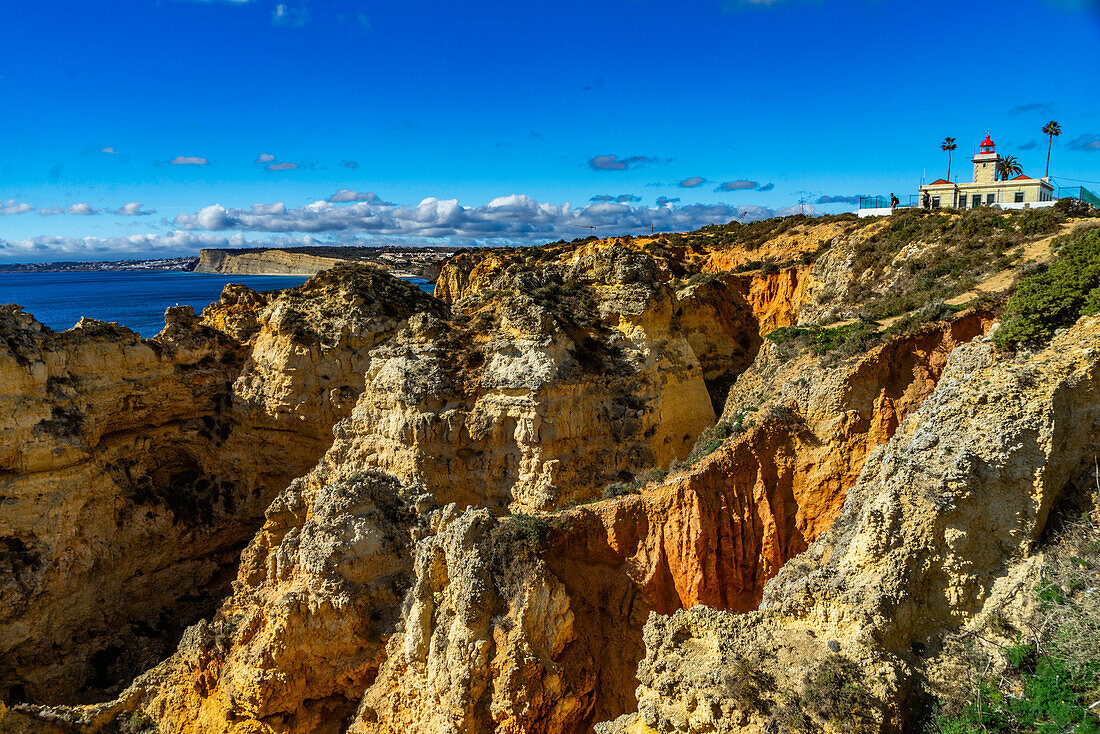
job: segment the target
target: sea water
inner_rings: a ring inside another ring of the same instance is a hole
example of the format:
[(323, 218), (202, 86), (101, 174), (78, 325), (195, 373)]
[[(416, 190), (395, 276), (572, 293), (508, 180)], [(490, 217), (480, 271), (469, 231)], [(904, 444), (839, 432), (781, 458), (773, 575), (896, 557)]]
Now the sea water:
[[(151, 337), (163, 329), (165, 309), (172, 306), (192, 306), (197, 313), (220, 297), (226, 283), (240, 283), (256, 291), (286, 289), (306, 281), (306, 276), (229, 275), (173, 271), (91, 271), (86, 272), (0, 273), (0, 303), (16, 303), (43, 324), (55, 330), (69, 329), (83, 317), (118, 323), (132, 329), (145, 338)], [(409, 279), (430, 294), (434, 286), (420, 279)]]

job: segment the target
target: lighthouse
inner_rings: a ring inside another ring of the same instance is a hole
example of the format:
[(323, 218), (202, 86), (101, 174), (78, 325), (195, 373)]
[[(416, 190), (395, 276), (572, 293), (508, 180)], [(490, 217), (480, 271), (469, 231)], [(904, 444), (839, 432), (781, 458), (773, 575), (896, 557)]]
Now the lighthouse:
[(998, 165), (1001, 157), (995, 151), (995, 144), (987, 132), (986, 138), (979, 144), (979, 152), (971, 159), (974, 166), (973, 182), (980, 184), (991, 184), (999, 179)]

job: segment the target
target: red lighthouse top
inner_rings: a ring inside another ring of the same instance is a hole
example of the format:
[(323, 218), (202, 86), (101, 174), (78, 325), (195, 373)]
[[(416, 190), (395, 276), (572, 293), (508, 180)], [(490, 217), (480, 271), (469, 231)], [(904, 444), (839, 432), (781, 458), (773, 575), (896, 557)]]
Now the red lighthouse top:
[(993, 153), (995, 145), (991, 138), (987, 132), (986, 138), (979, 144), (980, 153)]

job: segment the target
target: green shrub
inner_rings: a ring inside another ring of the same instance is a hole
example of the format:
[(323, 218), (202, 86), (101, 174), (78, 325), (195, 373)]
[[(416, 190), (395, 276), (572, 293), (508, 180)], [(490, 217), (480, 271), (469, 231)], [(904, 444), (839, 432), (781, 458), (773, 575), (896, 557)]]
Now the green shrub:
[(688, 457), (687, 462), (692, 464), (714, 452), (732, 435), (740, 428), (739, 424), (736, 430), (732, 424), (720, 421), (715, 426), (705, 429), (700, 435)]
[(767, 334), (765, 338), (776, 343), (781, 343), (797, 339), (810, 333), (810, 329), (798, 327), (789, 326), (778, 328)]
[(1095, 734), (1100, 731), (1097, 721), (1082, 702), (1081, 692), (1096, 680), (1076, 675), (1057, 659), (1044, 655), (1035, 660), (1033, 673), (1022, 672), (1022, 692), (1018, 695), (1007, 695), (991, 682), (983, 681), (976, 687), (973, 698), (957, 716), (937, 716), (932, 720), (930, 730), (939, 734), (958, 734), (977, 731), (1012, 732), (1037, 732), (1041, 734), (1070, 731), (1079, 734)]
[(1017, 644), (1008, 646), (1002, 649), (1002, 655), (1008, 664), (1018, 670), (1029, 672), (1034, 670), (1038, 649), (1032, 644), (1019, 643), (1019, 637), (1017, 637)]
[(120, 734), (154, 734), (158, 731), (157, 723), (148, 715), (144, 712), (139, 710), (128, 714), (124, 713), (120, 715), (116, 722)]
[(1028, 209), (1019, 213), (1016, 220), (1017, 229), (1024, 235), (1036, 235), (1053, 233), (1057, 230), (1066, 217), (1054, 207), (1045, 208)]
[(1090, 315), (1100, 312), (1100, 230), (1089, 230), (1077, 239), (1063, 246), (1050, 266), (1021, 280), (1006, 307), (1007, 314), (1003, 326), (994, 334), (994, 341), (1001, 349), (1008, 349), (1021, 344), (1038, 343), (1049, 339), (1057, 328), (1072, 325), (1081, 315)]
[(822, 356), (843, 346), (843, 354), (851, 354), (869, 347), (877, 340), (879, 333), (876, 324), (865, 322), (856, 322), (836, 327), (782, 327), (767, 334), (766, 339), (781, 344), (798, 344), (809, 347), (815, 355)]
[(608, 499), (640, 493), (639, 488), (630, 483), (620, 482), (616, 482), (606, 485), (600, 494), (604, 499)]
[(712, 282), (717, 279), (718, 275), (707, 273), (696, 273), (686, 280), (685, 285), (688, 286), (697, 286)]
[(906, 334), (916, 330), (926, 324), (944, 321), (950, 321), (953, 315), (965, 309), (965, 305), (949, 305), (938, 299), (930, 302), (903, 317), (888, 328), (887, 332), (895, 334)]
[(1088, 203), (1082, 200), (1074, 198), (1064, 198), (1056, 202), (1054, 208), (1060, 214), (1067, 217), (1084, 217), (1095, 216), (1096, 212), (1094, 208)]
[(502, 518), (489, 534), (490, 558), (495, 572), (500, 575), (513, 566), (532, 562), (541, 556), (549, 536), (550, 524), (544, 518), (523, 514), (519, 514)]
[(761, 670), (762, 662), (758, 659), (750, 659), (738, 657), (730, 663), (727, 673), (722, 677), (722, 693), (725, 698), (735, 701), (740, 709), (758, 712), (766, 712), (769, 706), (765, 692), (774, 689), (775, 683), (773, 676)]
[(803, 695), (800, 700), (801, 707), (819, 719), (835, 724), (845, 731), (860, 730), (869, 723), (866, 719), (872, 704), (871, 696), (861, 683), (867, 675), (856, 663), (840, 655), (831, 655), (811, 672), (807, 679)]

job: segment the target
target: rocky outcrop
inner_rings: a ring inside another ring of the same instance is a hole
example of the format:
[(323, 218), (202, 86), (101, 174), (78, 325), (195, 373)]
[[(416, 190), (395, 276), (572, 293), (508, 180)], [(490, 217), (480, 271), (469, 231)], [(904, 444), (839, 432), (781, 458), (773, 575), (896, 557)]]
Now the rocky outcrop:
[(242, 732), (261, 729), (276, 731), (340, 731), (379, 669), (385, 632), (394, 627), (413, 564), (412, 544), (440, 521), (430, 496), (380, 475), (365, 472), (347, 481), (325, 485), (314, 491), (309, 481), (296, 481), (273, 503), (259, 537), (249, 549), (233, 593), (212, 622), (191, 627), (174, 656), (138, 680), (115, 707), (140, 707), (165, 732)]
[[(234, 387), (242, 411), (248, 413), (248, 422), (276, 430), (288, 430), (325, 445), (314, 455), (318, 457), (332, 440), (332, 425), (349, 414), (363, 388), (372, 348), (391, 338), (414, 314), (444, 315), (447, 308), (424, 292), (373, 267), (362, 265), (341, 265), (321, 273), (300, 286), (283, 291), (259, 315), (249, 363)], [(238, 290), (228, 294), (239, 309), (241, 300)], [(215, 322), (220, 315), (212, 309), (203, 317)]]
[(595, 680), (593, 663), (574, 645), (574, 615), (564, 585), (547, 572), (538, 558), (526, 558), (524, 544), (538, 542), (522, 533), (508, 537), (508, 528), (518, 521), (496, 522), (483, 510), (458, 514), (452, 506), (443, 512), (435, 535), (418, 545), (415, 583), (407, 599), (402, 632), (390, 639), (387, 658), (374, 685), (369, 689), (348, 731), (357, 733), (453, 731), (509, 731), (550, 732), (579, 730), (590, 711)]
[(274, 458), (261, 448), (241, 444), (233, 426), (223, 421), (233, 378), (246, 356), (234, 340), (200, 325), (188, 309), (170, 309), (165, 330), (152, 342), (124, 328), (85, 319), (68, 332), (54, 333), (17, 309), (7, 306), (0, 317), (5, 345), (0, 353), (5, 444), (0, 450), (0, 533), (4, 573), (0, 593), (0, 687), (37, 700), (93, 696), (163, 655), (183, 626), (211, 610), (211, 601), (223, 590), (240, 549), (270, 498), (270, 484), (289, 480), (282, 469), (246, 474), (218, 462), (219, 449), (232, 446), (242, 464), (258, 466)]
[(243, 285), (230, 283), (225, 286), (219, 300), (206, 307), (202, 313), (202, 319), (205, 324), (232, 336), (241, 342), (249, 342), (260, 330), (260, 313), (268, 303), (268, 296), (257, 292)]
[(184, 626), (211, 612), (226, 592), (243, 547), (253, 535), (274, 495), (311, 468), (332, 443), (332, 425), (350, 411), (362, 387), (369, 349), (395, 332), (413, 312), (445, 312), (442, 305), (416, 288), (367, 266), (342, 267), (271, 299), (231, 285), (220, 303), (207, 310), (207, 322), (226, 326), (231, 335), (206, 325), (187, 308), (168, 309), (165, 330), (149, 341), (122, 327), (85, 320), (68, 332), (54, 333), (14, 307), (5, 307), (0, 328), (6, 346), (0, 356), (5, 443), (0, 449), (0, 538), (6, 570), (0, 598), (0, 684), (9, 700), (48, 702), (96, 699), (112, 692), (174, 646)]
[(649, 258), (624, 250), (608, 249), (564, 266), (506, 269), (494, 280), (451, 305), (461, 317), (448, 325), (427, 317), (416, 321), (389, 349), (376, 352), (367, 375), (367, 388), (338, 439), (346, 467), (368, 464), (409, 482), (420, 482), (442, 501), (503, 509), (545, 509), (592, 496), (607, 483), (686, 455), (697, 436), (715, 418), (699, 361), (677, 319), (677, 296), (659, 281)]
[(899, 729), (907, 718), (906, 696), (920, 656), (937, 649), (944, 635), (1013, 588), (1012, 567), (1033, 549), (1052, 507), (1067, 484), (1093, 470), (1093, 459), (1100, 447), (1100, 364), (1097, 358), (1100, 319), (1085, 319), (1039, 354), (998, 361), (989, 343), (973, 343), (955, 350), (933, 394), (905, 420), (888, 445), (871, 454), (833, 527), (790, 563), (766, 586), (759, 612), (738, 616), (700, 608), (652, 618), (646, 630), (647, 656), (639, 667), (638, 715), (621, 719), (604, 730), (678, 732), (764, 730), (781, 714), (826, 723), (837, 714), (815, 684), (826, 672), (836, 680), (848, 677), (860, 699), (857, 717), (867, 727)]

